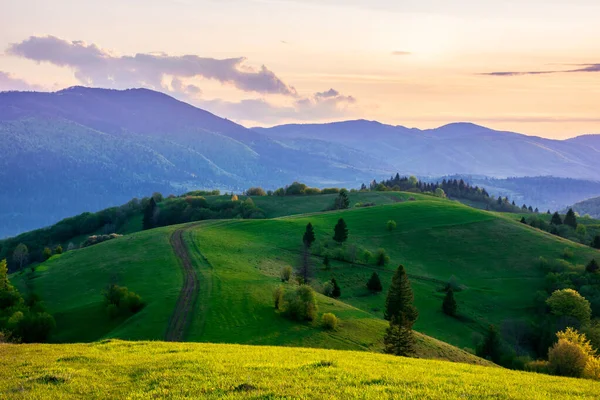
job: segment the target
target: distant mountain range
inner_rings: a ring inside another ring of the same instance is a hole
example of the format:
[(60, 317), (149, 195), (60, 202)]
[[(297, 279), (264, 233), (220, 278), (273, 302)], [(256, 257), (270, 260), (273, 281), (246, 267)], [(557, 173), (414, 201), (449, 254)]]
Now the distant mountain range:
[(494, 177), (551, 175), (600, 181), (600, 135), (590, 135), (564, 141), (552, 140), (493, 130), (472, 124), (453, 124), (430, 130), (419, 130), (361, 120), (327, 124), (285, 125), (267, 129), (261, 128), (249, 129), (158, 92), (145, 89), (115, 90), (75, 87), (52, 93), (30, 92), (0, 92), (0, 237), (47, 225), (67, 216), (120, 204), (135, 196), (144, 196), (153, 192), (180, 193), (188, 189), (211, 188), (239, 191), (253, 185), (273, 188), (298, 180), (314, 186), (358, 186), (363, 182), (387, 177), (396, 172), (426, 177), (456, 174), (473, 174)]

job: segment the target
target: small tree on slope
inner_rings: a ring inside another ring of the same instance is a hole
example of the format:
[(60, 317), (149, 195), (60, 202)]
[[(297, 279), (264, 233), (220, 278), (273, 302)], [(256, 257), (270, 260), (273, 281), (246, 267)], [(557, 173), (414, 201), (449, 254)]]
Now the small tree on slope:
[(456, 316), (457, 310), (457, 305), (456, 301), (454, 297), (454, 292), (452, 288), (450, 287), (446, 293), (444, 300), (443, 299), (442, 309), (445, 314), (451, 316)]
[(314, 229), (311, 223), (309, 222), (306, 227), (305, 234), (304, 232), (303, 239), (303, 243), (304, 243), (306, 247), (310, 248), (312, 244), (315, 240), (315, 236)]
[(384, 317), (391, 322), (384, 337), (384, 351), (387, 353), (402, 356), (410, 356), (415, 354), (415, 339), (412, 331), (412, 327), (418, 316), (418, 312), (413, 304), (414, 296), (407, 276), (404, 267), (400, 265), (393, 277), (386, 300), (386, 306)]
[(340, 218), (337, 223), (334, 229), (334, 234), (333, 239), (340, 244), (346, 241), (348, 237), (348, 229), (346, 224), (343, 218)]

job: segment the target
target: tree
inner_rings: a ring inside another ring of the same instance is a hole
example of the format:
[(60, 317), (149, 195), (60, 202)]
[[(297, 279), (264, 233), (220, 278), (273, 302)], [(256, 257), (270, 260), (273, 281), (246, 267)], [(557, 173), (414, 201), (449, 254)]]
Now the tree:
[(156, 202), (153, 197), (151, 197), (148, 203), (148, 204), (144, 210), (143, 219), (143, 230), (146, 230), (154, 228), (154, 217), (156, 210)]
[(438, 187), (439, 188), (436, 188), (434, 193), (436, 197), (445, 198), (446, 198), (446, 196), (445, 192), (442, 188)]
[(600, 268), (599, 264), (598, 263), (595, 259), (592, 259), (586, 266), (586, 271), (590, 273), (594, 273), (598, 271)]
[(388, 231), (393, 231), (396, 227), (397, 225), (395, 221), (393, 220), (389, 220), (386, 224)]
[(591, 315), (591, 309), (590, 302), (573, 289), (563, 289), (554, 291), (550, 297), (546, 300), (546, 304), (550, 307), (552, 314), (560, 317), (565, 316), (574, 318), (580, 322), (582, 326), (586, 326), (590, 323)]
[(400, 324), (394, 319), (393, 319), (386, 331), (384, 338), (384, 353), (406, 357), (414, 355), (415, 351), (415, 339), (411, 328)]
[(310, 253), (308, 247), (303, 246), (301, 258), (301, 262), (300, 267), (297, 274), (302, 281), (302, 283), (307, 284), (312, 276), (312, 267), (310, 259)]
[(26, 245), (22, 243), (20, 243), (15, 249), (13, 252), (13, 259), (19, 266), (19, 270), (22, 270), (24, 265), (28, 262), (29, 257), (29, 253), (28, 249)]
[(590, 343), (584, 335), (571, 328), (565, 330), (557, 333), (558, 341), (549, 349), (548, 356), (550, 371), (554, 374), (563, 376), (578, 377), (582, 377), (588, 365), (589, 361), (594, 361), (594, 351)]
[(502, 344), (500, 336), (495, 326), (490, 325), (482, 342), (477, 346), (476, 351), (476, 355), (483, 358), (490, 360), (495, 363), (499, 363), (501, 358), (502, 352)]
[(329, 269), (330, 267), (330, 259), (328, 254), (327, 253), (324, 257), (323, 262), (323, 266), (324, 264), (325, 269)]
[(591, 248), (592, 247), (596, 249), (600, 249), (600, 235), (596, 235), (593, 240), (591, 244)]
[(346, 241), (348, 237), (348, 229), (346, 224), (343, 218), (340, 218), (337, 223), (334, 229), (334, 234), (333, 239), (340, 244)]
[(292, 273), (293, 272), (291, 267), (289, 266), (284, 266), (281, 270), (280, 276), (282, 282), (287, 282), (291, 279)]
[(334, 203), (334, 209), (348, 209), (349, 207), (350, 201), (348, 197), (348, 191), (345, 189), (341, 189)]
[(373, 272), (371, 276), (366, 285), (369, 291), (373, 293), (377, 293), (382, 291), (383, 289), (380, 279), (377, 273), (378, 272)]
[(364, 263), (367, 264), (369, 263), (373, 256), (371, 252), (368, 250), (364, 250), (362, 257)]
[(555, 212), (552, 216), (551, 220), (551, 224), (556, 225), (562, 225), (563, 223), (563, 222), (558, 212)]
[(331, 282), (333, 287), (331, 295), (331, 297), (338, 299), (341, 295), (341, 289), (337, 283), (336, 279), (332, 277)]
[(525, 218), (526, 217), (522, 217), (520, 221), (521, 223), (526, 224), (527, 224), (527, 222)]
[(63, 253), (63, 249), (61, 245), (58, 245), (55, 249), (55, 251), (54, 249), (55, 254), (61, 254)]
[(410, 283), (407, 275), (404, 266), (400, 265), (394, 275), (387, 296), (385, 306), (384, 318), (389, 321), (395, 320), (404, 326), (411, 328), (418, 317), (418, 310), (413, 306), (414, 297)]
[(564, 224), (571, 227), (574, 229), (578, 228), (577, 227), (577, 221), (576, 216), (572, 208), (570, 208), (567, 213), (564, 220)]
[(379, 249), (378, 249), (375, 257), (377, 266), (384, 266), (388, 264), (390, 260), (390, 258), (387, 254), (385, 250), (386, 249), (381, 248)]
[(317, 315), (317, 305), (316, 296), (313, 289), (307, 285), (302, 285), (294, 291), (291, 291), (284, 294), (282, 305), (280, 302), (280, 308), (282, 308), (285, 315), (292, 319), (300, 321), (304, 320), (311, 321), (315, 319)]
[(447, 291), (443, 301), (442, 308), (443, 312), (447, 315), (452, 316), (456, 316), (457, 310), (457, 303), (454, 297), (454, 292), (452, 288), (449, 288)]
[(263, 188), (259, 187), (252, 187), (246, 191), (246, 195), (249, 196), (266, 196), (267, 194)]
[(305, 234), (304, 232), (303, 239), (303, 243), (304, 243), (306, 247), (310, 248), (312, 244), (315, 240), (315, 236), (314, 229), (311, 223), (309, 222), (306, 227)]
[(43, 254), (44, 260), (48, 260), (52, 255), (52, 251), (49, 247), (45, 247), (43, 251)]
[(337, 328), (338, 320), (336, 316), (332, 313), (324, 313), (322, 316), (322, 324), (324, 328), (330, 330), (334, 330)]

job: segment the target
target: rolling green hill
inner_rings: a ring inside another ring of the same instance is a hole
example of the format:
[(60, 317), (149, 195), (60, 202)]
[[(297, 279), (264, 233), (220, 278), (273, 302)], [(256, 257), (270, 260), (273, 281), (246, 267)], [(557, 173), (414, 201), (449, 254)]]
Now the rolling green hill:
[(88, 398), (108, 399), (121, 398), (139, 399), (152, 398), (250, 398), (254, 399), (297, 398), (313, 399), (334, 398), (378, 399), (383, 398), (444, 399), (464, 398), (525, 399), (595, 399), (600, 391), (600, 382), (562, 378), (495, 368), (428, 360), (418, 360), (361, 352), (236, 345), (148, 342), (104, 341), (92, 344), (48, 345), (0, 345), (0, 357), (10, 362), (0, 364), (0, 397), (12, 399), (65, 399)]

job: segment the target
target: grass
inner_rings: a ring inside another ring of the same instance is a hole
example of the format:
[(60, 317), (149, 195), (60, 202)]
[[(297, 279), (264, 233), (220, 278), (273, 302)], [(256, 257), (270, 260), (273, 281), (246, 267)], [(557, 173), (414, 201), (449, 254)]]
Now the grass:
[(469, 398), (522, 399), (595, 399), (600, 391), (600, 382), (562, 378), (495, 368), (428, 360), (409, 359), (372, 353), (314, 349), (235, 345), (150, 342), (127, 342), (114, 340), (90, 344), (56, 345), (0, 345), (0, 357), (4, 362), (0, 364), (0, 397), (8, 399), (74, 399), (83, 398), (106, 399), (122, 398), (135, 399), (160, 398), (246, 398), (257, 399), (300, 398), (310, 399), (343, 398), (377, 399), (384, 398), (439, 399)]

